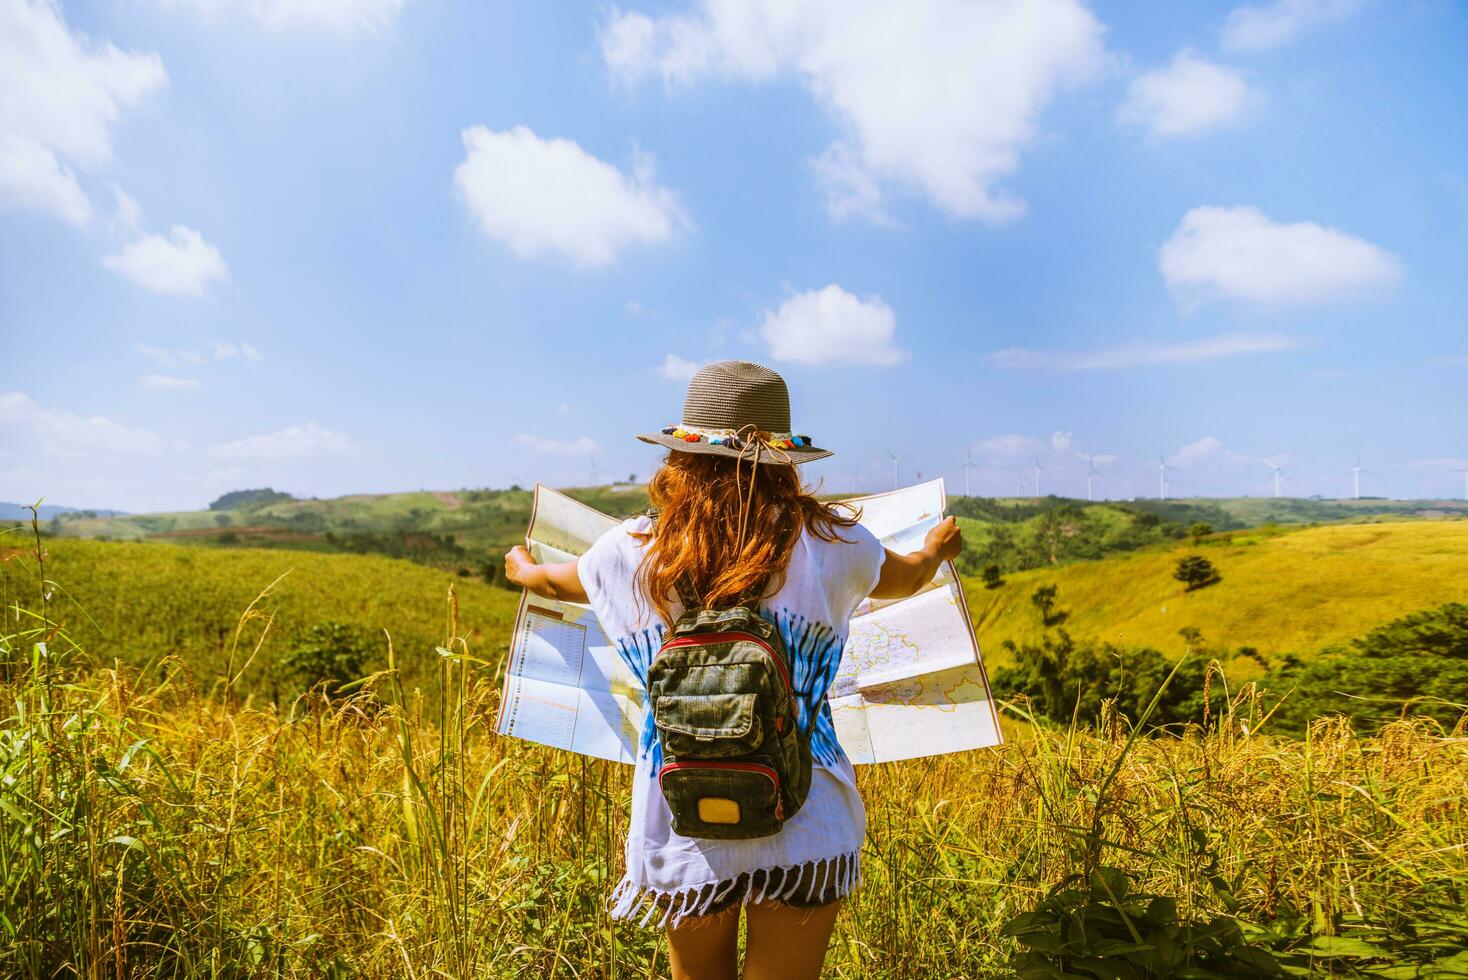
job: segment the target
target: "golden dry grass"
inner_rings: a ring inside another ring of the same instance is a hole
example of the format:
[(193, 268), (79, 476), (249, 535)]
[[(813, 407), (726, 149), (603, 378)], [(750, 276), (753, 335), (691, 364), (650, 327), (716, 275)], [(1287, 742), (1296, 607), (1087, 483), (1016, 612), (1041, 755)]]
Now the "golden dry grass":
[[(1002, 662), (1002, 640), (1038, 640), (1042, 627), (1028, 596), (1039, 586), (1053, 584), (1058, 588), (1058, 607), (1070, 612), (1064, 624), (1073, 634), (1180, 653), (1179, 628), (1200, 628), (1213, 647), (1254, 646), (1266, 654), (1292, 652), (1307, 656), (1326, 646), (1345, 642), (1406, 613), (1448, 602), (1468, 600), (1468, 520), (1337, 525), (1278, 533), (1240, 532), (1192, 547), (1190, 543), (1058, 568), (1012, 574), (998, 590), (969, 582), (966, 591), (986, 662)], [(1214, 563), (1223, 581), (1188, 594), (1171, 575), (1178, 557), (1198, 552)]]

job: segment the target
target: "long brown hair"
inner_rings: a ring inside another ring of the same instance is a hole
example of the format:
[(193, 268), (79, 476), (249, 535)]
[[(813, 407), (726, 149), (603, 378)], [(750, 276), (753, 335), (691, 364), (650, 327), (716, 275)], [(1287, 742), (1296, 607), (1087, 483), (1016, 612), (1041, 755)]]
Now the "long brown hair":
[(658, 515), (654, 530), (641, 538), (652, 541), (638, 568), (639, 584), (664, 622), (672, 623), (669, 603), (679, 577), (687, 573), (706, 608), (728, 604), (763, 580), (779, 588), (790, 556), (790, 541), (782, 540), (782, 514), (791, 514), (790, 529), (802, 529), (826, 541), (840, 541), (839, 529), (856, 525), (858, 515), (847, 508), (818, 501), (802, 483), (795, 466), (737, 460), (726, 456), (672, 451), (649, 483), (649, 498)]

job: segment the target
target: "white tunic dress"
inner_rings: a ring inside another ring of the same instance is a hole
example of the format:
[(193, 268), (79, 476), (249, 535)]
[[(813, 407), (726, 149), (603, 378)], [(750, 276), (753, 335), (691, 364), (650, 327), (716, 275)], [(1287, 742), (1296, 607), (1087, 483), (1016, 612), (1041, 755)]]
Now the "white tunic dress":
[[(801, 728), (811, 733), (814, 764), (809, 795), (801, 809), (773, 836), (747, 840), (711, 840), (682, 837), (672, 831), (671, 816), (657, 780), (661, 754), (650, 712), (644, 721), (633, 786), (631, 821), (626, 848), (626, 874), (611, 897), (613, 918), (638, 918), (645, 924), (667, 925), (739, 902), (773, 899), (803, 904), (845, 896), (860, 880), (859, 855), (865, 833), (865, 811), (855, 784), (853, 767), (838, 742), (826, 694), (838, 669), (852, 611), (875, 589), (885, 554), (879, 541), (863, 527), (838, 528), (842, 542), (826, 542), (803, 531), (796, 540), (782, 586), (760, 603), (763, 616), (777, 626), (793, 658), (793, 680)], [(664, 627), (648, 599), (637, 595), (637, 569), (645, 548), (632, 534), (650, 531), (650, 519), (639, 516), (605, 533), (579, 561), (579, 574), (599, 621), (634, 674), (645, 684), (648, 666), (660, 646)], [(675, 617), (682, 610), (676, 600), (671, 608)]]

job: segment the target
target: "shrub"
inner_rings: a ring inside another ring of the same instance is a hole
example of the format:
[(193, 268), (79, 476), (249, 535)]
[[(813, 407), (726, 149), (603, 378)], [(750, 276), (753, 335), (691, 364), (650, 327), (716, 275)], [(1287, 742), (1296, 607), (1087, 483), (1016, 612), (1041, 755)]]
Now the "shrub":
[(1184, 583), (1187, 591), (1192, 591), (1220, 581), (1221, 577), (1212, 563), (1207, 559), (1198, 555), (1190, 555), (1179, 559), (1173, 577)]
[(371, 646), (368, 637), (360, 627), (336, 621), (324, 621), (309, 628), (303, 641), (286, 655), (279, 663), (281, 673), (297, 683), (303, 693), (320, 687), (328, 701), (341, 696), (345, 686), (366, 676)]
[(994, 563), (984, 565), (981, 571), (981, 578), (986, 589), (995, 589), (1003, 585), (1004, 583), (1000, 566)]
[(1408, 713), (1429, 717), (1451, 729), (1468, 709), (1468, 604), (1450, 603), (1436, 609), (1420, 611), (1383, 625), (1344, 649), (1331, 650), (1307, 663), (1291, 656), (1262, 682), (1279, 692), (1295, 689), (1280, 709), (1280, 721), (1285, 727), (1301, 731), (1311, 718), (1326, 714), (1345, 714), (1360, 731), (1371, 731)]
[[(1082, 719), (1094, 719), (1103, 700), (1112, 700), (1118, 713), (1136, 721), (1173, 667), (1172, 661), (1154, 648), (1125, 647), (1089, 640), (1076, 641), (1064, 628), (1045, 635), (1039, 644), (1003, 642), (1014, 663), (994, 673), (994, 683), (1001, 695), (1025, 694), (1035, 715), (1066, 725), (1078, 709)], [(1150, 721), (1162, 725), (1203, 719), (1204, 678), (1209, 657), (1196, 654), (1187, 658), (1162, 694)], [(1223, 707), (1222, 687), (1208, 692), (1214, 713)]]
[(1065, 620), (1068, 614), (1064, 611), (1055, 609), (1058, 591), (1058, 587), (1052, 584), (1039, 587), (1031, 594), (1030, 601), (1040, 612), (1043, 625), (1047, 627), (1057, 625)]
[(1205, 522), (1195, 522), (1189, 526), (1187, 534), (1192, 538), (1194, 546), (1198, 545), (1204, 537), (1211, 535), (1214, 529), (1211, 525)]

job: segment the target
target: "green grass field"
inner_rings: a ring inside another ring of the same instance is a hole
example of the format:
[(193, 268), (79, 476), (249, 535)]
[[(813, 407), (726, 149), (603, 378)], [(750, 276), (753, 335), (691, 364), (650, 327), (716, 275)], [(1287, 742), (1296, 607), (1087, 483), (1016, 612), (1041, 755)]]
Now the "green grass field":
[[(1364, 634), (1372, 628), (1414, 610), (1468, 598), (1468, 521), (1414, 521), (1325, 526), (1281, 532), (1246, 532), (1216, 536), (1195, 548), (1188, 541), (1095, 561), (1007, 575), (1004, 586), (988, 591), (978, 582), (966, 582), (966, 595), (987, 662), (1003, 662), (1002, 640), (1036, 640), (1043, 629), (1029, 596), (1040, 586), (1054, 584), (1058, 590), (1058, 607), (1070, 613), (1062, 625), (1075, 635), (1109, 640), (1124, 646), (1150, 646), (1177, 654), (1184, 645), (1177, 632), (1186, 626), (1200, 629), (1209, 645), (1216, 647), (1254, 646), (1267, 655), (1290, 652), (1305, 656)], [(1190, 594), (1171, 576), (1178, 557), (1192, 553), (1202, 554), (1214, 563), (1223, 580)]]
[[(199, 686), (207, 688), (222, 677), (236, 621), (262, 591), (279, 582), (260, 608), (275, 615), (256, 658), (237, 685), (242, 692), (269, 692), (273, 665), (303, 639), (311, 625), (330, 620), (352, 623), (380, 637), (391, 634), (409, 687), (419, 684), (432, 671), (435, 646), (444, 641), (446, 596), (451, 585), (458, 590), (462, 631), (483, 656), (497, 656), (506, 649), (519, 594), (406, 561), (371, 556), (322, 554), (256, 548), (206, 549), (163, 543), (47, 539), (47, 576), (62, 585), (52, 600), (52, 616), (64, 625), (97, 664), (108, 665), (115, 659), (138, 668), (174, 655), (192, 666)], [(21, 584), (34, 581), (34, 562), (18, 534), (2, 537), (4, 600), (34, 605), (35, 592)], [(249, 624), (243, 645), (252, 648), (264, 625), (260, 619)], [(385, 638), (373, 663), (385, 664)]]
[[(1468, 521), (1409, 522), (1333, 526), (1218, 536), (1194, 549), (1188, 541), (1056, 568), (1008, 574), (1002, 587), (988, 591), (977, 579), (965, 579), (966, 596), (990, 668), (1004, 664), (1003, 640), (1034, 640), (1043, 629), (1028, 596), (1040, 585), (1055, 584), (1072, 634), (1180, 653), (1179, 628), (1197, 627), (1212, 647), (1254, 646), (1267, 655), (1292, 652), (1306, 657), (1414, 610), (1468, 598)], [(206, 684), (221, 675), (236, 619), (261, 591), (281, 579), (264, 605), (276, 615), (255, 662), (239, 682), (240, 690), (268, 692), (272, 666), (298, 643), (313, 624), (335, 619), (393, 635), (410, 686), (423, 680), (432, 649), (443, 637), (442, 610), (449, 585), (457, 587), (464, 632), (481, 656), (497, 661), (507, 646), (517, 593), (410, 562), (367, 555), (340, 555), (258, 548), (198, 548), (159, 542), (112, 542), (48, 538), (50, 570), (66, 590), (52, 602), (56, 614), (100, 664), (117, 659), (139, 667), (173, 654), (191, 663)], [(1223, 581), (1190, 594), (1171, 575), (1177, 557), (1195, 551), (1211, 558)], [(9, 534), (3, 584), (7, 598), (28, 599), (20, 585), (30, 574), (20, 535)]]

